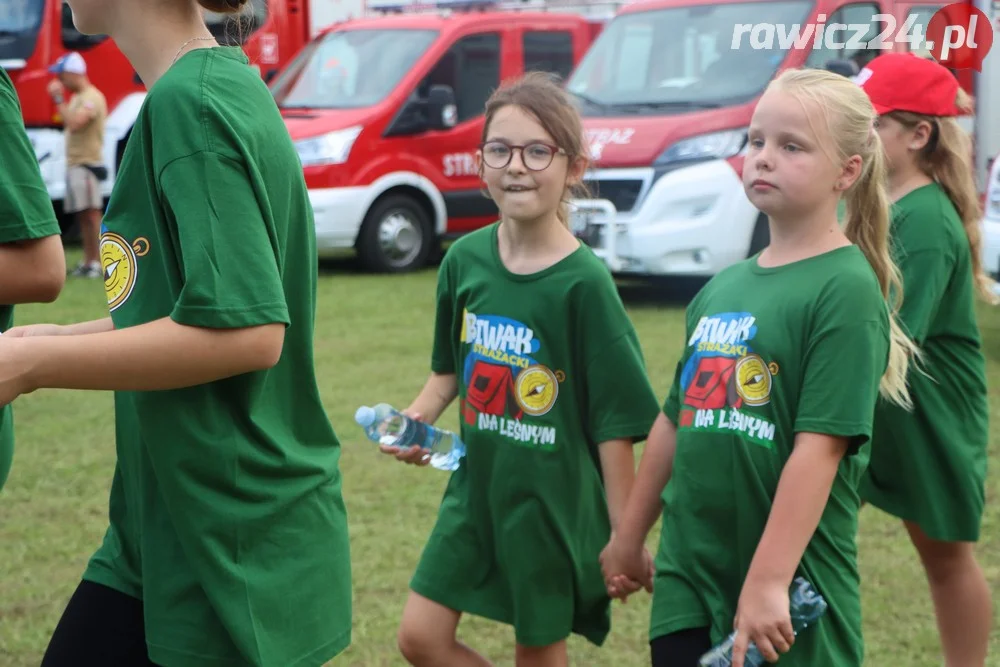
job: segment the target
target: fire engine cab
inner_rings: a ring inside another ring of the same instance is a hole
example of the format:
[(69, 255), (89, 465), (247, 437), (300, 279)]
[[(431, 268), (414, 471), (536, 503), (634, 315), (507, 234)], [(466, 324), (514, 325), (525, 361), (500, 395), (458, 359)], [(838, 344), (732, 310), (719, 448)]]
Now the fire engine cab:
[[(576, 201), (571, 225), (617, 275), (708, 277), (762, 249), (768, 242), (767, 218), (748, 201), (740, 178), (753, 108), (769, 82), (785, 67), (823, 67), (850, 75), (876, 55), (890, 21), (900, 37), (888, 36), (888, 49), (904, 50), (923, 41), (929, 20), (947, 0), (642, 0), (625, 6), (601, 33), (566, 85), (579, 100), (594, 164), (586, 182), (594, 198)], [(966, 121), (976, 140), (976, 176), (985, 190), (987, 161), (1000, 151), (1000, 55), (991, 52), (978, 75), (972, 70), (955, 71), (961, 85), (977, 99), (977, 117)], [(812, 39), (809, 31), (822, 23), (851, 26), (835, 39)], [(800, 28), (799, 39), (782, 38), (782, 26), (787, 33)], [(853, 34), (864, 24), (864, 34)]]
[[(46, 88), (52, 77), (47, 68), (66, 52), (77, 51), (85, 59), (90, 80), (106, 97), (109, 111), (104, 144), (104, 158), (109, 174), (102, 184), (105, 197), (109, 196), (125, 143), (145, 95), (145, 89), (131, 65), (109, 37), (82, 35), (74, 26), (71, 9), (65, 0), (0, 0), (0, 64), (11, 76), (19, 96), (28, 133), (34, 146), (45, 182), (56, 209), (60, 211), (65, 189), (65, 157), (61, 121)], [(205, 19), (211, 31), (222, 43), (233, 44), (240, 40), (250, 60), (267, 80), (273, 77), (308, 40), (321, 20), (323, 26), (336, 19), (360, 14), (363, 0), (347, 0), (338, 6), (339, 16), (328, 9), (310, 7), (310, 0), (251, 0), (249, 8), (238, 17), (205, 12)]]
[(375, 15), (334, 25), (311, 42), (272, 84), (272, 90), (299, 153), (314, 212), (318, 248), (321, 256), (355, 251), (370, 271), (397, 272), (419, 268), (433, 256), (441, 238), (470, 231), (496, 220), (497, 208), (484, 194), (474, 159), (483, 128), (485, 102), (500, 82), (532, 70), (551, 71), (565, 79), (582, 57), (603, 24), (598, 3), (563, 4), (531, 2), (481, 4), (439, 0), (430, 5), (409, 4), (405, 0), (369, 1), (368, 7)]

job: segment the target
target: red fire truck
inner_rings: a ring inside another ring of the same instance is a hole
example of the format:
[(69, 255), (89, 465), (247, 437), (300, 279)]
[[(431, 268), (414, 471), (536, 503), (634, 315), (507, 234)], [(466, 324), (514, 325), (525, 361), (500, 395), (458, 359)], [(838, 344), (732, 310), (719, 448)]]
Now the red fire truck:
[[(124, 145), (145, 95), (145, 89), (129, 62), (109, 37), (83, 35), (75, 29), (69, 5), (63, 0), (0, 0), (0, 65), (11, 75), (22, 105), (25, 124), (37, 154), (44, 178), (56, 209), (60, 211), (65, 189), (65, 161), (61, 121), (46, 88), (52, 77), (47, 68), (70, 50), (79, 52), (87, 64), (89, 78), (106, 97), (109, 111), (106, 127), (104, 154), (109, 176), (103, 183), (105, 197), (109, 196)], [(301, 49), (318, 27), (337, 19), (360, 14), (363, 0), (346, 0), (313, 8), (309, 0), (251, 0), (249, 9), (237, 18), (206, 11), (207, 25), (220, 41), (231, 44), (241, 40), (248, 56), (267, 81)]]
[(319, 253), (324, 256), (356, 251), (368, 269), (386, 272), (408, 271), (424, 265), (435, 253), (439, 241), (483, 226), (496, 219), (496, 205), (483, 195), (474, 157), (483, 127), (485, 101), (502, 81), (536, 69), (567, 77), (601, 29), (613, 3), (600, 0), (544, 0), (500, 3), (484, 0), (369, 0), (368, 9), (386, 14), (338, 23), (316, 37), (273, 82), (272, 90), (299, 151), (314, 212)]

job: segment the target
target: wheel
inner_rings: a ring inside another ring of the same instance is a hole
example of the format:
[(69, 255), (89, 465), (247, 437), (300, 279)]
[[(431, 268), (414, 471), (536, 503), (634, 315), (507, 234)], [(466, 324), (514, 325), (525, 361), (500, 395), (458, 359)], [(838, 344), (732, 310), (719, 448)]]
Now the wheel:
[(420, 203), (410, 196), (397, 194), (378, 200), (365, 217), (358, 239), (358, 253), (363, 263), (369, 270), (386, 273), (397, 273), (419, 268), (426, 263), (432, 249), (434, 232), (429, 216)]
[(768, 221), (766, 216), (762, 213), (758, 217), (753, 230), (747, 257), (751, 257), (765, 248), (769, 243), (770, 239)]

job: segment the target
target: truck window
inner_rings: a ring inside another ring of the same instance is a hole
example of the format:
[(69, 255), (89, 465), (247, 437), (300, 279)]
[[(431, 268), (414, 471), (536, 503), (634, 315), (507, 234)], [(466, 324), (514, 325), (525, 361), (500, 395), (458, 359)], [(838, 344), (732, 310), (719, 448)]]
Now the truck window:
[(449, 85), (455, 93), (457, 110), (457, 122), (462, 122), (483, 114), (486, 102), (500, 82), (500, 33), (479, 33), (464, 37), (451, 46), (416, 90), (419, 97), (426, 97), (431, 85)]
[(61, 39), (64, 48), (71, 51), (82, 51), (93, 47), (107, 39), (107, 35), (86, 35), (79, 32), (76, 28), (73, 21), (72, 11), (68, 3), (64, 0), (62, 4), (61, 25)]
[(28, 59), (35, 49), (36, 42), (42, 18), (42, 4), (37, 0), (0, 0), (0, 60), (13, 59), (11, 60)]
[(279, 108), (361, 108), (378, 103), (387, 96), (439, 35), (436, 30), (419, 30), (359, 29), (332, 31), (313, 40), (298, 54), (270, 87)]
[(759, 2), (728, 2), (669, 7), (619, 15), (607, 25), (569, 79), (567, 89), (581, 98), (584, 115), (606, 115), (622, 112), (643, 115), (660, 115), (667, 111), (685, 112), (694, 109), (733, 105), (748, 102), (761, 93), (786, 57), (789, 46), (775, 34), (762, 33), (755, 26), (802, 25), (814, 6), (809, 2), (794, 0), (770, 0)]
[(245, 8), (239, 15), (224, 14), (203, 10), (204, 19), (209, 30), (221, 45), (241, 45), (268, 20), (268, 0), (249, 0), (249, 8)]
[(539, 71), (557, 73), (561, 79), (565, 80), (570, 74), (574, 65), (572, 34), (567, 31), (527, 31), (523, 34), (522, 43), (525, 71)]
[[(824, 68), (830, 60), (852, 60), (859, 70), (882, 52), (877, 45), (883, 40), (891, 45), (894, 35), (890, 34), (882, 39), (878, 36), (888, 28), (884, 21), (873, 21), (874, 16), (883, 13), (877, 4), (865, 2), (845, 5), (828, 16), (826, 23), (827, 28), (836, 23), (851, 26), (821, 40), (819, 46), (815, 45), (807, 59), (805, 67)], [(867, 25), (869, 30), (863, 35), (859, 36), (853, 26)], [(829, 48), (831, 40), (836, 43)], [(868, 42), (873, 42), (870, 49)]]

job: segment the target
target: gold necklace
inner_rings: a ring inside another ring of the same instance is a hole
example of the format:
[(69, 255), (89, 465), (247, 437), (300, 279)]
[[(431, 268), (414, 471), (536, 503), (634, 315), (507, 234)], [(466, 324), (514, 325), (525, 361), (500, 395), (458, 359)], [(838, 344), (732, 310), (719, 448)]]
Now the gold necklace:
[(172, 66), (177, 61), (185, 47), (192, 42), (197, 41), (205, 41), (214, 40), (215, 38), (211, 36), (207, 37), (198, 37), (192, 38), (183, 43), (171, 63)]

